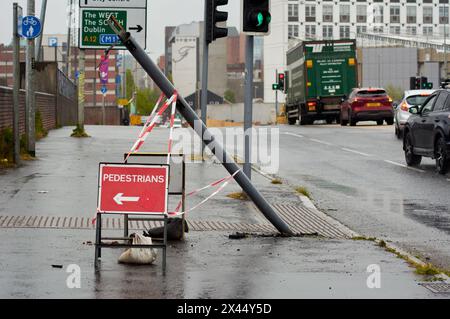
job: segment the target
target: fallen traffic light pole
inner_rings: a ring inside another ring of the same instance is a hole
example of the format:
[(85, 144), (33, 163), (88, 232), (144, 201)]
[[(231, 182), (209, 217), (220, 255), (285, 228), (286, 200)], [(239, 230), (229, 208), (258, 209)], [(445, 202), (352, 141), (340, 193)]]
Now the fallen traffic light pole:
[[(183, 97), (179, 96), (177, 104), (177, 109), (201, 138), (204, 144), (210, 148), (214, 155), (222, 161), (222, 164), (231, 175), (236, 174), (234, 178), (241, 187), (258, 208), (264, 215), (281, 234), (287, 236), (292, 236), (293, 234), (288, 225), (281, 219), (270, 205), (257, 190), (246, 175), (240, 169), (233, 159), (228, 155), (221, 144), (216, 141), (214, 137)], [(128, 32), (122, 28), (113, 15), (108, 21), (110, 26), (120, 39), (122, 43), (166, 96), (173, 96), (176, 90), (172, 84)], [(201, 127), (194, 124), (201, 123)]]

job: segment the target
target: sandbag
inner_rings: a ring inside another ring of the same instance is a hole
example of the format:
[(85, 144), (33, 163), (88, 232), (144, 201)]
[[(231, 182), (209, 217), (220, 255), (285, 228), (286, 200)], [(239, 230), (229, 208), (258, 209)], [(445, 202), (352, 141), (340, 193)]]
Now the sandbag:
[[(122, 254), (119, 258), (119, 263), (128, 264), (133, 264), (146, 265), (153, 264), (157, 257), (157, 251), (152, 248), (130, 248)], [(133, 235), (133, 245), (151, 245), (153, 240), (149, 237), (145, 237), (138, 234)]]
[[(184, 230), (187, 234), (189, 232), (189, 228), (187, 222), (180, 218), (172, 218), (168, 220), (167, 229), (167, 239), (171, 241), (180, 241), (183, 237), (183, 221), (184, 223)], [(144, 236), (154, 238), (163, 239), (164, 235), (164, 227), (156, 227), (158, 228), (153, 228), (144, 233)]]

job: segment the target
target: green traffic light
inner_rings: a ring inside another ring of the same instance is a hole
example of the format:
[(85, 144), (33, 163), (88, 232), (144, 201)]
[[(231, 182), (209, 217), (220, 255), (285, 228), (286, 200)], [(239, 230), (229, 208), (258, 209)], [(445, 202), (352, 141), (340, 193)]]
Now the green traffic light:
[(263, 13), (259, 12), (257, 16), (258, 23), (257, 26), (260, 27), (263, 23), (264, 21), (264, 17)]

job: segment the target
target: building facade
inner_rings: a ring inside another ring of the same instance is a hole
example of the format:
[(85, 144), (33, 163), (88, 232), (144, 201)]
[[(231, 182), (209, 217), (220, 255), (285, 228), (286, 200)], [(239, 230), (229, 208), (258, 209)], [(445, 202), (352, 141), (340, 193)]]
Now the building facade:
[[(174, 84), (182, 95), (190, 97), (194, 108), (199, 108), (199, 91), (201, 87), (202, 64), (203, 58), (203, 22), (191, 22), (193, 23), (179, 25), (173, 31), (169, 41), (170, 51), (170, 55), (166, 56), (166, 65), (168, 65), (167, 59), (171, 58), (171, 68), (170, 72), (173, 78)], [(210, 44), (209, 49), (208, 89), (212, 93), (216, 96), (223, 97), (227, 87), (227, 39), (223, 38), (217, 40)]]
[(271, 0), (272, 19), (271, 34), (265, 38), (264, 45), (265, 61), (265, 100), (273, 103), (275, 96), (271, 86), (276, 69), (282, 70), (286, 64), (286, 52), (290, 46), (302, 40), (312, 39), (317, 40), (329, 39), (356, 38), (357, 33), (372, 33), (387, 34), (397, 36), (423, 37), (443, 40), (449, 33), (449, 0), (342, 0), (338, 1), (328, 0), (317, 1), (311, 0)]

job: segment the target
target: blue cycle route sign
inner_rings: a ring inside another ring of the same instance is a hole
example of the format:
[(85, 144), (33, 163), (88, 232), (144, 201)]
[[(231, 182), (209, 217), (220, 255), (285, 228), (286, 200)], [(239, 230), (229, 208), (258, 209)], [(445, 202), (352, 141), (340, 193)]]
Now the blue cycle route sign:
[(31, 16), (24, 16), (22, 20), (22, 36), (28, 39), (32, 39), (36, 38), (41, 34), (42, 30), (42, 25), (40, 21), (37, 17)]

